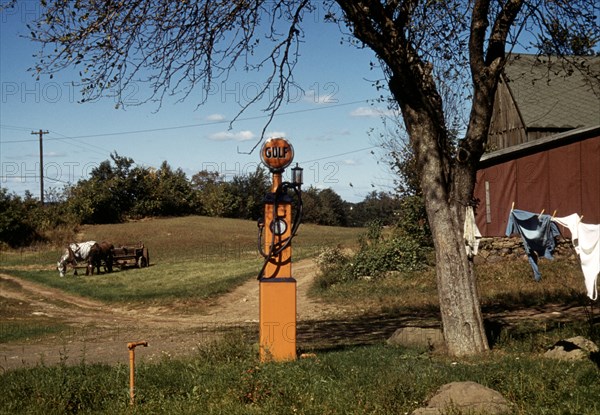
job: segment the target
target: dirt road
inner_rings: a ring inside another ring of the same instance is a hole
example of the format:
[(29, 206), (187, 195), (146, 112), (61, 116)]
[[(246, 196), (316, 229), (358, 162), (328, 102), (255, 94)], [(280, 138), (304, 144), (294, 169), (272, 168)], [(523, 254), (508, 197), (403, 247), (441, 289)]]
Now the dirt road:
[[(167, 306), (138, 306), (112, 305), (66, 293), (62, 291), (0, 273), (0, 299), (18, 303), (32, 319), (38, 318), (41, 324), (50, 321), (63, 323), (68, 327), (59, 335), (50, 335), (43, 338), (0, 344), (0, 370), (6, 370), (43, 363), (54, 364), (62, 360), (71, 363), (87, 362), (126, 363), (128, 355), (127, 342), (144, 340), (149, 342), (149, 348), (138, 351), (139, 358), (151, 361), (164, 357), (179, 356), (193, 353), (198, 344), (214, 338), (215, 333), (238, 329), (248, 332), (251, 337), (258, 334), (259, 288), (257, 280), (250, 280), (233, 291), (209, 302), (177, 303)], [(307, 291), (315, 276), (316, 266), (312, 260), (303, 260), (294, 265), (294, 275), (297, 281), (297, 306), (298, 324), (314, 326), (315, 322), (334, 320), (353, 311), (315, 301), (307, 296)]]
[[(112, 305), (66, 293), (62, 291), (0, 273), (0, 311), (16, 319), (52, 325), (63, 324), (65, 328), (58, 334), (0, 344), (0, 371), (41, 364), (51, 365), (63, 361), (67, 363), (128, 363), (127, 343), (133, 341), (148, 341), (149, 347), (137, 352), (137, 359), (152, 362), (163, 358), (191, 355), (202, 344), (227, 331), (240, 330), (254, 341), (258, 341), (259, 284), (253, 278), (228, 294), (206, 301), (182, 301), (166, 305)], [(312, 260), (303, 260), (294, 264), (294, 275), (297, 281), (297, 344), (301, 351), (350, 344), (361, 344), (384, 341), (400, 326), (439, 326), (438, 316), (431, 314), (410, 314), (383, 316), (374, 310), (362, 309), (359, 304), (342, 307), (317, 301), (306, 294), (315, 277), (316, 266)], [(547, 304), (542, 307), (516, 310), (487, 310), (486, 318), (503, 326), (509, 325), (518, 320), (544, 321), (555, 320), (586, 320), (586, 309), (580, 306)], [(6, 318), (1, 323), (11, 323)]]

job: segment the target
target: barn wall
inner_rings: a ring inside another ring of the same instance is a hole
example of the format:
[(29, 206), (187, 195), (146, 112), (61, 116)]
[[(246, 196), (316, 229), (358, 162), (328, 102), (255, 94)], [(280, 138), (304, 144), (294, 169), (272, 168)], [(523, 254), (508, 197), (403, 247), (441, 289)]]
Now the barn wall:
[(479, 200), (479, 204), (476, 210), (476, 219), (478, 228), (483, 236), (498, 236), (503, 235), (507, 225), (506, 218), (512, 203), (517, 198), (516, 161), (508, 161), (508, 162), (481, 170), (477, 172), (477, 182), (474, 197)]
[(582, 180), (582, 213), (585, 217), (582, 222), (600, 224), (600, 136), (593, 140), (587, 140), (582, 147), (581, 160), (582, 158), (582, 170), (581, 174)]
[(494, 151), (503, 149), (514, 145), (523, 143), (527, 141), (527, 134), (523, 122), (505, 81), (501, 77), (494, 100), (494, 107), (489, 131), (488, 142), (488, 147)]
[(483, 236), (502, 236), (505, 232), (509, 213), (513, 202), (515, 208), (535, 212), (544, 211), (550, 215), (556, 210), (556, 216), (566, 216), (575, 212), (584, 216), (583, 221), (587, 223), (600, 223), (600, 136), (594, 137), (520, 157), (482, 169), (477, 172), (477, 182), (475, 190), (475, 198), (480, 200), (476, 215), (477, 224)]

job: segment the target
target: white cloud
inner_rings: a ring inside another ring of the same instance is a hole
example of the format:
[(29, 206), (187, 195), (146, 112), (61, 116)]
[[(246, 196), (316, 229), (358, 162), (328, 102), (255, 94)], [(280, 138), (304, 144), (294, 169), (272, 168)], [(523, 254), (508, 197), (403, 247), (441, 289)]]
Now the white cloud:
[(207, 116), (206, 119), (208, 121), (214, 122), (218, 122), (226, 120), (226, 117), (222, 114), (215, 113)]
[(356, 159), (346, 159), (341, 162), (343, 165), (350, 166), (355, 166), (359, 164)]
[(305, 101), (310, 102), (317, 104), (336, 104), (340, 102), (335, 96), (335, 92), (321, 91), (318, 93), (311, 89), (312, 90), (305, 91), (304, 98)]
[(361, 117), (374, 118), (378, 118), (382, 116), (393, 116), (396, 114), (391, 110), (387, 109), (383, 109), (375, 107), (370, 107), (362, 106), (353, 110), (350, 114), (353, 117)]
[(348, 129), (341, 129), (339, 130), (333, 130), (327, 131), (319, 135), (315, 136), (308, 136), (306, 140), (313, 141), (331, 141), (339, 137), (351, 136), (351, 131)]
[(244, 130), (237, 132), (225, 131), (219, 132), (209, 135), (209, 140), (220, 141), (247, 141), (255, 139), (256, 135), (252, 132), (248, 130)]
[(2, 177), (1, 182), (3, 185), (8, 183), (12, 184), (25, 183), (27, 179), (34, 180), (38, 181), (37, 180), (37, 176), (33, 175), (27, 176), (20, 176), (22, 175), (16, 176), (6, 176)]
[(62, 157), (66, 155), (65, 153), (55, 152), (56, 151), (45, 152), (44, 154), (44, 157)]
[[(63, 157), (67, 155), (67, 154), (63, 152), (49, 151), (44, 151), (43, 156), (49, 158), (59, 157)], [(29, 153), (24, 156), (28, 158), (39, 159), (39, 153)], [(13, 157), (16, 159), (20, 159), (20, 157)], [(9, 158), (11, 157), (6, 157)]]

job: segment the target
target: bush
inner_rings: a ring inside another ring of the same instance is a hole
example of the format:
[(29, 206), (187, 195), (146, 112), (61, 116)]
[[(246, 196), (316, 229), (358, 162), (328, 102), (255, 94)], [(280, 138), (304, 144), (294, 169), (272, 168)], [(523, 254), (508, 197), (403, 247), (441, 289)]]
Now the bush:
[(360, 249), (355, 255), (346, 255), (337, 248), (325, 248), (316, 260), (321, 273), (316, 278), (316, 285), (321, 289), (326, 289), (336, 284), (368, 277), (378, 278), (392, 271), (408, 272), (423, 269), (426, 265), (429, 247), (421, 245), (417, 240), (403, 231), (394, 230), (386, 237), (381, 223), (377, 220), (369, 225), (366, 232), (360, 238)]
[(433, 241), (428, 221), (423, 198), (419, 196), (407, 196), (402, 199), (401, 204), (401, 212), (395, 225), (395, 234), (408, 236), (415, 241), (421, 246), (426, 247), (433, 247)]
[(351, 256), (344, 254), (338, 247), (332, 248), (328, 247), (321, 251), (316, 260), (320, 272), (316, 277), (315, 282), (320, 289), (326, 289), (338, 283), (343, 282), (349, 279), (351, 275), (350, 270), (351, 263), (350, 260)]
[(19, 196), (12, 194), (8, 194), (6, 189), (0, 187), (0, 241), (13, 248), (27, 245), (40, 238), (30, 219), (36, 216), (32, 210), (35, 206), (35, 201), (28, 196), (24, 201)]
[(350, 269), (353, 277), (357, 278), (365, 276), (378, 277), (390, 271), (400, 271), (404, 272), (413, 271), (420, 269), (424, 266), (425, 258), (425, 252), (415, 240), (407, 236), (397, 236), (390, 239), (385, 240), (375, 244), (366, 246), (357, 253), (352, 262)]

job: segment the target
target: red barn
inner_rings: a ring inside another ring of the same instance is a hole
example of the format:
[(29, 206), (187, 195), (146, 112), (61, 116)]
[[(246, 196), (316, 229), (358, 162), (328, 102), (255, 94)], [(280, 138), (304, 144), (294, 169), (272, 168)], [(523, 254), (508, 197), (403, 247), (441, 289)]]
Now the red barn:
[(478, 227), (483, 236), (504, 236), (508, 217), (512, 207), (533, 212), (542, 212), (564, 216), (574, 213), (583, 214), (585, 223), (600, 223), (600, 57), (579, 58), (583, 66), (575, 67), (562, 61), (548, 62), (529, 55), (517, 55), (510, 60), (498, 88), (487, 147), (495, 151), (484, 154), (479, 165), (475, 195), (479, 201), (476, 218)]

